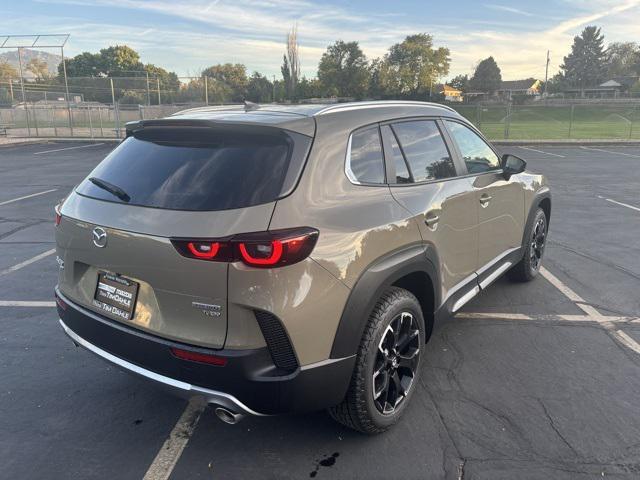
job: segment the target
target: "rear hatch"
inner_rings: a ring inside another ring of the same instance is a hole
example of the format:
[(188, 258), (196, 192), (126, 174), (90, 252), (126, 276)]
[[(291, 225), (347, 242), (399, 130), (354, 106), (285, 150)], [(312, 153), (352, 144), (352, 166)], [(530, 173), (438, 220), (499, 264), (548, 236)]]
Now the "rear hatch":
[(65, 201), (61, 208), (62, 219), (56, 229), (57, 252), (61, 262), (59, 291), (71, 301), (111, 319), (169, 339), (214, 348), (223, 348), (227, 330), (227, 287), (228, 263), (189, 258), (175, 249), (172, 239), (192, 240), (223, 239), (239, 233), (267, 231), (276, 199), (291, 193), (302, 170), (311, 141), (311, 137), (273, 127), (189, 122), (181, 123), (174, 120), (166, 123), (155, 121), (152, 126), (139, 125), (127, 133), (128, 137), (96, 167)]

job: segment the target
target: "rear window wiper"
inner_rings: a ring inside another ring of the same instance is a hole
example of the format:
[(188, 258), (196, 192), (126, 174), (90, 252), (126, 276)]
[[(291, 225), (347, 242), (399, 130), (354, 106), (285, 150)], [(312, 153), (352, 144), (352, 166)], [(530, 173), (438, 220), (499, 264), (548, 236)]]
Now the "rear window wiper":
[(124, 202), (130, 202), (131, 198), (123, 189), (106, 181), (100, 179), (96, 177), (90, 177), (88, 180), (98, 187), (112, 194), (117, 197)]

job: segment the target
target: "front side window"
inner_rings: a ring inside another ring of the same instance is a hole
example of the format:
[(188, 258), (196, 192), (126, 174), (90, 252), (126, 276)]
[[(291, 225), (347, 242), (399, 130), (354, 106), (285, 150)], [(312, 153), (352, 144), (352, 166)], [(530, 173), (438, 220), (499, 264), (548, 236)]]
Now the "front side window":
[(347, 174), (351, 181), (355, 183), (366, 183), (383, 184), (385, 181), (385, 172), (383, 156), (378, 127), (376, 126), (361, 130), (352, 134), (350, 141), (350, 153), (347, 159)]
[(446, 121), (448, 128), (462, 155), (469, 173), (481, 173), (500, 168), (500, 162), (499, 158), (486, 142), (472, 130), (466, 126), (456, 122), (450, 121)]
[(397, 123), (392, 126), (405, 157), (414, 181), (419, 182), (448, 178), (456, 175), (455, 167), (436, 122), (432, 120), (422, 120)]

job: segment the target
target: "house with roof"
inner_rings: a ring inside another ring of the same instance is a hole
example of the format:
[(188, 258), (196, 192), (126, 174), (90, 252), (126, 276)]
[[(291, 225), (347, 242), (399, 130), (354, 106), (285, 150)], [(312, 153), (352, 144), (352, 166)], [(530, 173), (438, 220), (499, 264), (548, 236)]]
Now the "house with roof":
[(436, 91), (440, 94), (444, 96), (446, 101), (455, 102), (462, 102), (464, 98), (464, 95), (462, 91), (455, 88), (451, 86), (446, 84), (441, 84), (443, 85), (438, 85)]
[(541, 91), (542, 81), (532, 78), (528, 78), (530, 79), (507, 81), (502, 81), (500, 87), (497, 91), (497, 95), (507, 98), (511, 98), (515, 95), (522, 95), (533, 96), (542, 93)]
[(563, 93), (582, 98), (617, 98), (621, 96), (625, 96), (636, 82), (640, 81), (640, 77), (636, 76), (623, 76), (619, 77), (613, 77), (596, 86), (577, 88), (564, 88)]

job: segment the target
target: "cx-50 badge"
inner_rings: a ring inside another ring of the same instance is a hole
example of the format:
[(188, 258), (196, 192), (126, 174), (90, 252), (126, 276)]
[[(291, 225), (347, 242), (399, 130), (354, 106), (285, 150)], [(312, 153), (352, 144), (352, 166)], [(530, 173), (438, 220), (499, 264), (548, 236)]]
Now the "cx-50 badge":
[(201, 310), (206, 316), (215, 317), (219, 317), (221, 314), (221, 306), (216, 304), (209, 304), (198, 302), (192, 302), (192, 307)]
[(107, 233), (103, 228), (99, 227), (95, 227), (93, 230), (92, 235), (93, 244), (99, 248), (104, 248), (107, 243)]

